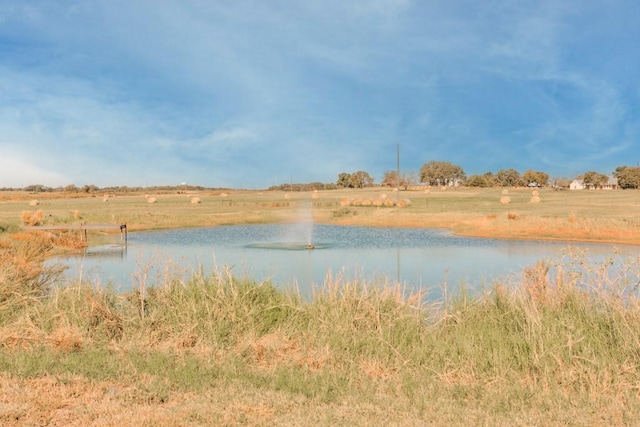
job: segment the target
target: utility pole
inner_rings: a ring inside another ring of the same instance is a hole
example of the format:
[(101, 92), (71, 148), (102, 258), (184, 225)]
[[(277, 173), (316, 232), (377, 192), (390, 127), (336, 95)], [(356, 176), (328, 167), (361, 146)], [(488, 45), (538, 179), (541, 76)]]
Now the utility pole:
[(400, 152), (399, 143), (397, 143), (397, 167), (396, 174), (397, 172), (396, 179), (396, 190), (397, 202), (399, 201), (400, 175)]

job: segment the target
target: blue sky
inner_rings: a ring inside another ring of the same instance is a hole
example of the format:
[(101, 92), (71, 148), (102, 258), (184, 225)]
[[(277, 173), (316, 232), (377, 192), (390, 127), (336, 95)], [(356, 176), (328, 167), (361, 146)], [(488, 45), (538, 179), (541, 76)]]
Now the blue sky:
[(32, 184), (59, 185), (137, 186), (190, 184), (214, 187), (263, 188), (287, 182), (336, 182), (339, 173), (365, 170), (379, 183), (385, 171), (396, 169), (396, 144), (400, 144), (401, 172), (417, 172), (428, 160), (447, 161), (461, 166), (468, 175), (507, 168), (545, 171), (553, 177), (571, 177), (590, 170), (610, 174), (618, 165), (636, 165), (640, 160), (640, 6), (636, 0), (536, 1), (323, 0), (217, 0), (0, 0), (0, 187), (21, 187)]

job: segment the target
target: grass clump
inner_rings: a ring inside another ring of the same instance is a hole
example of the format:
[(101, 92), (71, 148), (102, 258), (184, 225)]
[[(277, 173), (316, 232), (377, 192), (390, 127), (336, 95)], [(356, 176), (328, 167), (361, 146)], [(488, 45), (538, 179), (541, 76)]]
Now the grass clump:
[(51, 240), (45, 235), (38, 233), (15, 233), (9, 238), (0, 240), (0, 322), (17, 316), (28, 307), (46, 295), (50, 287), (59, 277), (60, 269), (52, 267), (48, 268), (44, 267), (44, 261), (53, 248)]
[(140, 316), (139, 328), (144, 329), (151, 327), (156, 330), (149, 338), (161, 340), (178, 338), (187, 345), (194, 346), (199, 343), (212, 346), (223, 346), (233, 342), (238, 337), (250, 333), (260, 336), (282, 327), (293, 320), (292, 315), (298, 303), (297, 297), (279, 291), (275, 286), (268, 282), (257, 284), (244, 280), (239, 280), (230, 275), (216, 272), (206, 276), (201, 271), (186, 281), (172, 279), (162, 286), (147, 289), (144, 316)]

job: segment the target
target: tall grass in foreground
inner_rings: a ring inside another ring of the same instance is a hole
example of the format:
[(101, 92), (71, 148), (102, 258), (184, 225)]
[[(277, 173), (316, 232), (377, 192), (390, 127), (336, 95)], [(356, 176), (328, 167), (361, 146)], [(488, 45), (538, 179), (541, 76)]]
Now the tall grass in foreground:
[[(144, 289), (144, 298), (136, 291), (123, 294), (87, 283), (53, 287), (51, 271), (40, 271), (34, 266), (21, 270), (3, 260), (0, 266), (0, 371), (19, 377), (79, 375), (93, 380), (114, 380), (144, 384), (145, 393), (154, 401), (164, 402), (177, 392), (206, 390), (238, 383), (241, 389), (283, 393), (310, 410), (323, 405), (351, 405), (356, 421), (368, 423), (379, 421), (360, 411), (373, 404), (409, 419), (444, 423), (459, 420), (483, 423), (517, 419), (522, 425), (550, 421), (569, 423), (628, 423), (640, 416), (640, 301), (637, 294), (638, 260), (612, 261), (591, 265), (576, 255), (555, 265), (545, 261), (525, 270), (521, 284), (496, 283), (493, 289), (479, 296), (437, 303), (426, 302), (421, 294), (407, 294), (403, 288), (328, 280), (308, 301), (293, 292), (284, 292), (269, 284), (238, 280), (225, 271), (195, 273), (188, 281), (170, 277)], [(27, 248), (6, 250), (16, 255)]]

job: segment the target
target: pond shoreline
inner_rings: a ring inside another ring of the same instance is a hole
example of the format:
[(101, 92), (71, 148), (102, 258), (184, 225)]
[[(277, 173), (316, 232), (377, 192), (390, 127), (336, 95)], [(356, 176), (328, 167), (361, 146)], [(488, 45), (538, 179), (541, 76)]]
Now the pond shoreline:
[(566, 221), (555, 219), (549, 219), (542, 221), (538, 218), (525, 218), (514, 220), (505, 220), (481, 218), (472, 215), (456, 218), (438, 218), (430, 217), (417, 220), (408, 215), (405, 219), (400, 214), (398, 218), (383, 220), (377, 219), (373, 221), (366, 218), (360, 220), (356, 218), (332, 223), (338, 225), (350, 225), (380, 227), (426, 228), (447, 229), (457, 236), (466, 237), (489, 238), (515, 240), (535, 240), (558, 241), (589, 243), (605, 243), (631, 245), (640, 245), (640, 229), (628, 229), (602, 227), (592, 223), (566, 224)]

